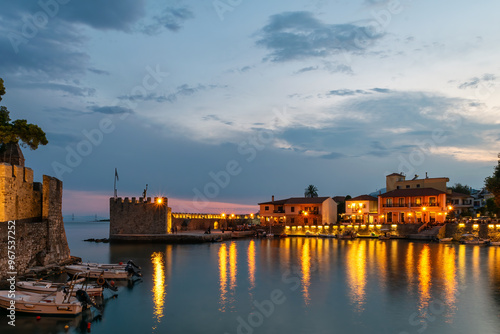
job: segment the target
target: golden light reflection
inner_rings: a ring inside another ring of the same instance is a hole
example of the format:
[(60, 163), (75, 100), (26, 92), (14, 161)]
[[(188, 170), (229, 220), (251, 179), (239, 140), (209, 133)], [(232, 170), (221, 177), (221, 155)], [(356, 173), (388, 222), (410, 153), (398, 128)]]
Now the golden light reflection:
[(218, 255), (219, 259), (219, 268), (220, 290), (220, 306), (219, 310), (224, 313), (227, 300), (227, 258), (228, 256), (226, 244), (222, 243), (219, 249)]
[(163, 310), (165, 299), (165, 274), (163, 260), (163, 252), (155, 252), (151, 255), (151, 259), (153, 266), (153, 286), (152, 290), (153, 294), (154, 310), (154, 316), (159, 324), (163, 315)]
[(230, 290), (234, 290), (236, 286), (237, 265), (237, 253), (236, 242), (232, 241), (230, 245), (229, 252), (229, 262), (230, 282)]
[(346, 267), (347, 271), (347, 278), (348, 280), (347, 284), (350, 290), (349, 296), (350, 294), (351, 303), (356, 304), (355, 308), (357, 312), (361, 312), (365, 309), (363, 307), (366, 297), (366, 283), (367, 285), (366, 274), (367, 259), (366, 244), (365, 240), (358, 243), (353, 243), (350, 248), (347, 258), (347, 263)]
[(305, 242), (303, 245), (301, 255), (301, 259), (302, 281), (302, 289), (304, 301), (305, 305), (309, 305), (310, 301), (309, 289), (311, 276), (311, 259), (310, 255), (309, 242)]
[(414, 247), (413, 243), (408, 243), (408, 245), (406, 257), (406, 271), (408, 283), (408, 289), (410, 290), (413, 285), (414, 277), (415, 264), (414, 261)]
[(255, 286), (255, 282), (256, 262), (255, 264), (256, 258), (255, 241), (251, 240), (249, 244), (247, 253), (248, 263), (249, 278), (250, 286), (250, 290), (252, 290)]
[(419, 289), (420, 297), (420, 309), (423, 313), (427, 308), (430, 300), (431, 278), (430, 253), (430, 249), (428, 245), (424, 245), (419, 257), (418, 266)]
[(457, 291), (456, 268), (456, 256), (455, 249), (450, 247), (445, 247), (442, 258), (443, 260), (443, 266), (444, 288), (444, 298), (447, 305), (447, 317), (451, 317), (454, 313), (456, 300)]

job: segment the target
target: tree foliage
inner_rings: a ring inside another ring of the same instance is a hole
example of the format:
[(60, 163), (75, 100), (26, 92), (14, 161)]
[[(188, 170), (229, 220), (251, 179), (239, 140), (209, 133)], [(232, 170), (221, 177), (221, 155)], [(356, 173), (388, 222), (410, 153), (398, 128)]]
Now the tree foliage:
[(487, 177), (485, 179), (485, 185), (486, 189), (494, 195), (495, 203), (497, 207), (500, 207), (500, 152), (498, 155), (498, 163), (494, 171), (493, 176)]
[(497, 213), (497, 217), (500, 212), (500, 208), (496, 205), (495, 200), (494, 198), (490, 198), (486, 200), (486, 209), (491, 217), (492, 216)]
[[(29, 123), (26, 120), (22, 119), (11, 121), (9, 110), (4, 106), (0, 106), (0, 150), (5, 147), (5, 144), (12, 143), (17, 143), (21, 142), (21, 146), (27, 146), (33, 150), (37, 149), (39, 145), (46, 145), (48, 142), (44, 131), (37, 125)], [(4, 81), (0, 78), (0, 102), (5, 92)]]
[(306, 197), (318, 197), (318, 189), (317, 187), (313, 185), (309, 185), (305, 190), (304, 195)]
[(467, 185), (463, 185), (460, 183), (455, 183), (455, 185), (450, 189), (454, 192), (470, 195), (471, 193), (472, 188), (471, 187)]

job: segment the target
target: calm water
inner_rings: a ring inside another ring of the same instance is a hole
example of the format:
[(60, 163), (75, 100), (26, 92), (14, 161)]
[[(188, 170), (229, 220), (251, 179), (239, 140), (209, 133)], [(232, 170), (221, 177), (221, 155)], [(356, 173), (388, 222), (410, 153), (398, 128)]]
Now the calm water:
[[(144, 279), (142, 283), (121, 287), (118, 298), (107, 300), (102, 318), (92, 320), (91, 333), (367, 333), (441, 333), (500, 333), (500, 247), (449, 245), (398, 240), (385, 241), (369, 240), (340, 241), (331, 239), (291, 238), (276, 240), (249, 239), (231, 242), (196, 245), (115, 245), (86, 243), (80, 240), (90, 237), (107, 237), (108, 223), (66, 223), (66, 230), (72, 254), (89, 261), (116, 262), (131, 259), (142, 266)], [(1, 333), (63, 333), (65, 324), (70, 326), (69, 333), (87, 333), (86, 324), (92, 315), (86, 314), (75, 319), (64, 319), (44, 317), (38, 321), (31, 316), (18, 315), (15, 331), (8, 327), (4, 319), (0, 325)]]

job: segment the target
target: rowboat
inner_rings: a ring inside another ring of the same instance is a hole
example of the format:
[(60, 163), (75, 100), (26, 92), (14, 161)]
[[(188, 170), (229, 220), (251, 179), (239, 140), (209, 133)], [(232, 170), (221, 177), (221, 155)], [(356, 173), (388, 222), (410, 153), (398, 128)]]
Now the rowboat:
[(54, 293), (42, 294), (24, 291), (17, 291), (13, 292), (9, 290), (2, 290), (0, 293), (0, 307), (10, 310), (15, 309), (16, 312), (34, 313), (38, 314), (57, 315), (69, 315), (73, 316), (82, 312), (83, 308), (82, 303), (75, 297), (69, 296), (62, 291), (57, 291)]
[(102, 296), (103, 290), (103, 286), (92, 284), (86, 284), (82, 283), (74, 284), (72, 290), (69, 283), (55, 283), (47, 281), (16, 281), (16, 286), (19, 290), (31, 292), (41, 294), (54, 293), (59, 290), (66, 288), (71, 291), (71, 296), (76, 296), (76, 290), (82, 290), (86, 291), (89, 296)]
[(449, 237), (451, 238), (443, 238), (439, 239), (439, 242), (442, 243), (449, 243), (453, 241), (453, 238)]
[(141, 277), (140, 268), (131, 261), (128, 261), (127, 264), (108, 264), (90, 263), (69, 265), (65, 266), (66, 272), (71, 276), (73, 276), (81, 273), (89, 278), (96, 279), (127, 279), (136, 276)]

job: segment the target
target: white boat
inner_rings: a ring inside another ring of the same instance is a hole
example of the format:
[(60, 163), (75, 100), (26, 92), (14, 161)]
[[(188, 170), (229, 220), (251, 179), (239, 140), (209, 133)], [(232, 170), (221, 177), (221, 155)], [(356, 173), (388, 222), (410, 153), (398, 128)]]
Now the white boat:
[(449, 243), (453, 241), (453, 238), (449, 237), (451, 238), (443, 238), (439, 239), (439, 242), (442, 243)]
[(75, 297), (65, 295), (63, 291), (57, 291), (54, 293), (45, 294), (23, 291), (17, 291), (14, 293), (8, 290), (2, 290), (0, 293), (0, 307), (7, 309), (13, 304), (16, 312), (21, 312), (52, 315), (76, 315), (82, 312), (83, 308), (82, 303)]
[(461, 243), (465, 244), (474, 245), (485, 245), (490, 243), (490, 240), (488, 239), (483, 239), (474, 234), (463, 234), (462, 237)]
[(71, 286), (71, 282), (59, 283), (55, 283), (47, 281), (16, 281), (16, 287), (20, 290), (32, 292), (40, 294), (54, 293), (60, 289), (65, 288), (70, 291), (72, 296), (76, 296), (76, 290), (82, 290), (86, 291), (89, 296), (102, 296), (103, 290), (103, 286), (92, 284), (85, 284), (81, 282)]
[(85, 276), (89, 278), (101, 280), (102, 279), (127, 279), (136, 276), (141, 277), (140, 268), (131, 261), (126, 264), (108, 264), (90, 263), (86, 263), (70, 265), (65, 266), (66, 271), (69, 275), (73, 276), (81, 273)]
[(491, 241), (490, 244), (492, 246), (500, 246), (500, 241)]

